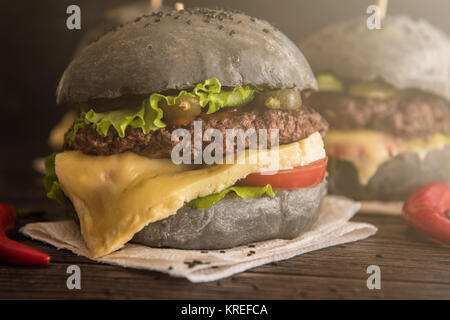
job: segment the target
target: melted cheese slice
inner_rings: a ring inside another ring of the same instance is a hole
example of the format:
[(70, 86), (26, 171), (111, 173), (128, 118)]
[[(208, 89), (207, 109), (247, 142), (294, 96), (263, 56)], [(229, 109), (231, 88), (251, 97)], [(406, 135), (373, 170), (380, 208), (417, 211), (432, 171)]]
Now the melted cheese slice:
[[(56, 155), (55, 170), (63, 191), (72, 201), (79, 218), (83, 237), (92, 257), (103, 256), (120, 248), (138, 232), (148, 224), (165, 218), (173, 214), (187, 202), (193, 199), (218, 192), (234, 184), (238, 180), (252, 173), (275, 167), (272, 159), (276, 159), (280, 169), (304, 165), (325, 157), (324, 146), (320, 134), (314, 133), (306, 139), (292, 144), (280, 146), (277, 150), (272, 149), (273, 154), (267, 150), (248, 150), (240, 155), (234, 164), (212, 165), (198, 170), (186, 165), (176, 165), (169, 159), (151, 159), (131, 153), (109, 156), (89, 156), (77, 151), (64, 152)], [(266, 159), (263, 161), (250, 161), (254, 159)]]
[(366, 185), (375, 174), (379, 166), (402, 152), (416, 152), (422, 159), (430, 150), (437, 149), (441, 149), (450, 144), (449, 137), (440, 134), (436, 134), (425, 139), (401, 140), (380, 132), (369, 130), (352, 130), (346, 131), (334, 130), (330, 130), (325, 139), (325, 146), (328, 156), (348, 161), (352, 163), (357, 169), (358, 179), (361, 185)]
[(51, 147), (55, 150), (60, 150), (63, 148), (64, 140), (64, 136), (66, 132), (68, 132), (77, 117), (77, 115), (75, 111), (68, 111), (63, 117), (59, 123), (54, 127), (50, 133), (48, 142)]

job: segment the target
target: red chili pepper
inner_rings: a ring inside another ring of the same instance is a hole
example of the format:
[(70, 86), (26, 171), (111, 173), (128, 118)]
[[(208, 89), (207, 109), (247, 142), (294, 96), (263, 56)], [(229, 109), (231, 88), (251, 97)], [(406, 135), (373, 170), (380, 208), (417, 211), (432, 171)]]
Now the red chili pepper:
[(0, 203), (0, 262), (18, 265), (48, 265), (50, 261), (50, 257), (46, 254), (42, 252), (10, 239), (5, 234), (13, 230), (17, 221), (17, 216), (15, 210), (9, 205), (4, 203)]
[(446, 243), (450, 243), (450, 188), (445, 184), (438, 182), (433, 182), (420, 187), (414, 191), (404, 204), (403, 212), (403, 216), (406, 222), (412, 226)]

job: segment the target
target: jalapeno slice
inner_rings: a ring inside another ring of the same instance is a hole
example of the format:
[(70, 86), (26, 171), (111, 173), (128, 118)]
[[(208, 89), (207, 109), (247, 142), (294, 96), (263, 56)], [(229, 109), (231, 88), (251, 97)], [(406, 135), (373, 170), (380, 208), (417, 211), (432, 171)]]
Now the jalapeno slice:
[(288, 110), (293, 110), (299, 108), (302, 104), (302, 100), (301, 95), (299, 91), (295, 89), (281, 89), (279, 90), (275, 90), (263, 92), (258, 95), (256, 99), (257, 103), (271, 109)]
[(354, 96), (366, 98), (387, 99), (393, 96), (397, 93), (396, 89), (392, 86), (386, 83), (378, 81), (359, 81), (352, 84), (349, 89), (349, 94)]
[(336, 92), (341, 92), (345, 89), (341, 81), (333, 75), (331, 74), (319, 74), (317, 77), (317, 81), (319, 89), (319, 91)]
[(202, 108), (198, 99), (189, 97), (179, 97), (174, 105), (168, 105), (163, 99), (158, 106), (163, 110), (163, 120), (168, 122), (172, 122), (178, 120), (192, 120), (201, 113)]

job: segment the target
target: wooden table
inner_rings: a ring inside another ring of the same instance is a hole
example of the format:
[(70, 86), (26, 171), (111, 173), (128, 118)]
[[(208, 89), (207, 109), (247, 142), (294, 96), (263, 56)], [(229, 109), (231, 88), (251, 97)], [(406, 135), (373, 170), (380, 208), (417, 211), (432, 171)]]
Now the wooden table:
[[(287, 260), (259, 267), (216, 282), (194, 284), (184, 279), (174, 278), (160, 273), (122, 268), (117, 266), (98, 264), (64, 250), (57, 250), (51, 246), (30, 240), (19, 234), (15, 234), (14, 238), (52, 255), (52, 263), (47, 267), (13, 267), (0, 264), (0, 299), (26, 298), (41, 299), (51, 298), (58, 299), (65, 298), (136, 299), (140, 298), (159, 299), (450, 299), (450, 246), (439, 243), (409, 228), (400, 217), (375, 214), (358, 214), (353, 220), (371, 223), (380, 229), (376, 235), (366, 240), (324, 249)], [(47, 211), (39, 220), (61, 219), (60, 209), (57, 204), (45, 199), (40, 184), (40, 177), (31, 170), (30, 162), (33, 156), (46, 154), (42, 146), (16, 144), (7, 146), (10, 154), (18, 155), (3, 161), (0, 173), (0, 201), (6, 201), (17, 207)], [(67, 290), (67, 267), (74, 264), (81, 268), (81, 290)], [(369, 265), (378, 265), (381, 269), (381, 290), (369, 290), (366, 285), (368, 275), (366, 271)], [(29, 219), (21, 223), (27, 223), (35, 220)]]

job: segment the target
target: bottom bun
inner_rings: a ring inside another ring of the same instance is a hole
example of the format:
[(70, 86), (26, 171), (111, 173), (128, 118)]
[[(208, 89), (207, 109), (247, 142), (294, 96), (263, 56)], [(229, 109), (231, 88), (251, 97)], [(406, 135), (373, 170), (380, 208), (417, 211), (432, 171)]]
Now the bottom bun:
[(330, 159), (329, 166), (329, 192), (333, 194), (343, 195), (358, 200), (382, 200), (386, 201), (401, 200), (405, 200), (412, 192), (416, 187), (432, 181), (439, 181), (450, 185), (450, 147), (443, 148), (429, 151), (423, 159), (417, 153), (403, 153), (398, 155), (391, 160), (384, 163), (380, 166), (375, 174), (369, 181), (367, 185), (363, 186), (358, 181), (356, 168), (349, 162), (336, 159)]
[(176, 214), (165, 219), (148, 225), (134, 236), (132, 242), (154, 247), (168, 247), (184, 249), (223, 249), (265, 240), (278, 238), (285, 239), (292, 239), (309, 230), (318, 217), (319, 209), (322, 201), (327, 192), (327, 184), (325, 180), (320, 185), (308, 188), (293, 190), (279, 190), (273, 199), (266, 196), (258, 198), (244, 200), (233, 194), (230, 194), (206, 210), (198, 210), (185, 206), (179, 209)]

